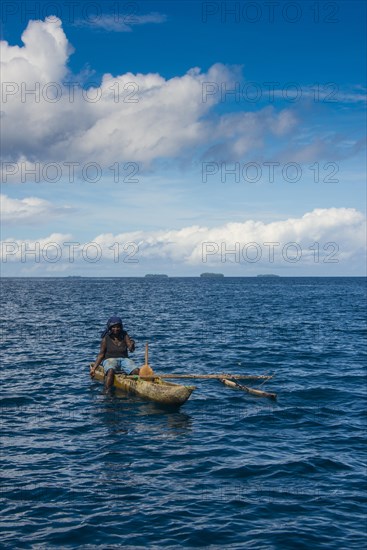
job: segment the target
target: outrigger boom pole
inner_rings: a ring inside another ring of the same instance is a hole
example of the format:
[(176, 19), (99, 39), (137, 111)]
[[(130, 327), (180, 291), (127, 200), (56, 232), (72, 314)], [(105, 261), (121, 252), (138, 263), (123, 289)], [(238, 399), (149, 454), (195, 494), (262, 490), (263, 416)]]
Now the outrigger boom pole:
[[(267, 380), (271, 379), (274, 375), (250, 375), (228, 374), (227, 373), (215, 374), (158, 374), (158, 373), (151, 376), (143, 376), (144, 379), (151, 380), (156, 378), (169, 379), (225, 379), (248, 380)], [(127, 375), (126, 378), (136, 378), (136, 376), (132, 375)]]

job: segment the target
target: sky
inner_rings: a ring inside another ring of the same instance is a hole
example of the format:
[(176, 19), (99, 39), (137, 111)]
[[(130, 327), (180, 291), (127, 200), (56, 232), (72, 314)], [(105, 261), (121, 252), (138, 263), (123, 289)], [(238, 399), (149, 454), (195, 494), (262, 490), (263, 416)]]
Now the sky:
[(204, 272), (222, 273), (226, 276), (255, 276), (262, 273), (289, 276), (366, 276), (366, 3), (357, 1), (319, 2), (254, 1), (234, 2), (201, 1), (170, 2), (56, 1), (3, 1), (1, 9), (1, 276), (37, 277), (84, 276), (96, 277), (143, 276), (148, 273), (163, 273), (173, 276), (196, 276)]

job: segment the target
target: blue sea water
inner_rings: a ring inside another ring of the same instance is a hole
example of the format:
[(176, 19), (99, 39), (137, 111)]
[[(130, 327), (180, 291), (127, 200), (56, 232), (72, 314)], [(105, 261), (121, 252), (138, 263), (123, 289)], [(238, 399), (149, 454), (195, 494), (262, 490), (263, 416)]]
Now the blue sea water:
[[(241, 278), (99, 279), (88, 278), (32, 279), (3, 279), (2, 284), (2, 386), (1, 407), (2, 431), (2, 548), (82, 548), (89, 549), (152, 548), (309, 549), (360, 549), (366, 533), (365, 407), (366, 387), (366, 278)], [(179, 411), (167, 411), (133, 396), (104, 394), (102, 385), (89, 379), (88, 364), (98, 353), (100, 331), (111, 314), (122, 315), (127, 331), (137, 340), (136, 362), (143, 365), (145, 341), (150, 343), (150, 365), (158, 372), (204, 373), (223, 372), (261, 374), (272, 373), (275, 377), (262, 388), (279, 393), (276, 403), (225, 387), (216, 381), (196, 381), (197, 389)]]

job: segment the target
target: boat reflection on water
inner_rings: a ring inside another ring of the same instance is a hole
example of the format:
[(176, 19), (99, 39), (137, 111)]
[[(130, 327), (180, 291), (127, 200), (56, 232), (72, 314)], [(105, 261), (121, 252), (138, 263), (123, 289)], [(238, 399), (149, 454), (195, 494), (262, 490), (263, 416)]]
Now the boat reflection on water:
[(148, 433), (155, 436), (161, 432), (166, 438), (169, 435), (180, 435), (192, 429), (193, 419), (189, 414), (182, 412), (179, 408), (160, 404), (154, 402), (144, 401), (140, 398), (136, 396), (122, 392), (114, 391), (111, 393), (99, 393), (97, 399), (94, 398), (95, 404), (95, 416), (98, 423), (103, 422), (113, 434), (117, 433), (126, 434), (133, 432)]

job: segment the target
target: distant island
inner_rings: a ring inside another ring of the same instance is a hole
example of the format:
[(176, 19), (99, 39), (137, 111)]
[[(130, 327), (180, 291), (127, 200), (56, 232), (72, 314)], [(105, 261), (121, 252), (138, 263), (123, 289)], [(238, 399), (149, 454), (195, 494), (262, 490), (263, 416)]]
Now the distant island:
[(220, 273), (211, 273), (207, 272), (209, 273), (203, 273), (199, 276), (201, 277), (206, 278), (213, 278), (224, 277), (224, 274)]
[(262, 277), (269, 278), (280, 277), (279, 275), (273, 274), (258, 274), (257, 277)]
[(164, 274), (146, 274), (145, 277), (148, 278), (168, 278), (168, 275)]

